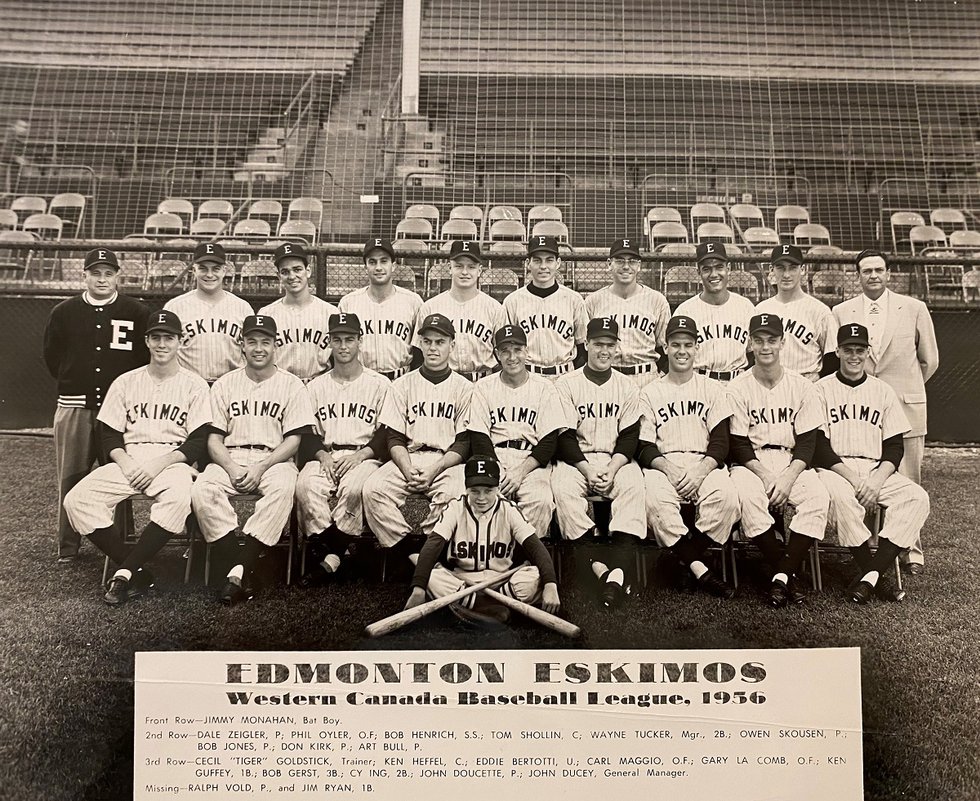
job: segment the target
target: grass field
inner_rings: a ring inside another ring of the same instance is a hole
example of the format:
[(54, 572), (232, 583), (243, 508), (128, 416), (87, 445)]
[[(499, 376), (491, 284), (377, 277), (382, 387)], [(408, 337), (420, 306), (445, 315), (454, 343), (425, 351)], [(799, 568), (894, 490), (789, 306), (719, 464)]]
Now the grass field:
[(75, 566), (59, 567), (53, 558), (56, 500), (52, 478), (53, 448), (49, 439), (0, 436), (0, 486), (4, 487), (0, 524), (4, 546), (0, 559), (0, 657), (4, 666), (1, 708), (3, 777), (0, 797), (12, 799), (122, 799), (131, 797), (132, 765), (133, 653), (138, 650), (405, 649), (813, 647), (860, 646), (862, 654), (866, 799), (974, 801), (980, 797), (980, 694), (975, 670), (980, 663), (976, 543), (980, 454), (975, 450), (927, 450), (923, 481), (931, 492), (933, 513), (925, 532), (928, 573), (908, 582), (911, 598), (902, 605), (849, 606), (840, 595), (850, 568), (829, 561), (824, 575), (830, 587), (799, 609), (769, 610), (749, 582), (743, 583), (736, 599), (727, 603), (651, 587), (611, 620), (593, 609), (591, 596), (573, 587), (561, 588), (567, 616), (582, 626), (584, 638), (575, 644), (530, 624), (518, 624), (502, 634), (462, 631), (451, 616), (436, 617), (378, 641), (365, 641), (359, 634), (365, 624), (400, 609), (408, 586), (364, 581), (313, 591), (274, 585), (247, 606), (224, 610), (199, 580), (184, 587), (179, 550), (165, 549), (154, 566), (159, 588), (149, 598), (112, 610), (98, 598), (102, 561), (90, 546)]

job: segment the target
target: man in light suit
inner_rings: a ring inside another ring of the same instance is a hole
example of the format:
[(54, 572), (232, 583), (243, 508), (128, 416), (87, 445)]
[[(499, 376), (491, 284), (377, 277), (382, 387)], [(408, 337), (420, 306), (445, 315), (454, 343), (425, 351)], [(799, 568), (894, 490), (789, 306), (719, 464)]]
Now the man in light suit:
[[(937, 370), (939, 363), (938, 348), (933, 323), (926, 305), (920, 300), (893, 292), (887, 288), (890, 275), (885, 256), (876, 250), (863, 250), (855, 260), (863, 293), (836, 306), (833, 310), (839, 324), (860, 323), (869, 329), (871, 344), (868, 372), (890, 385), (897, 395), (912, 428), (904, 436), (905, 449), (899, 472), (921, 485), (921, 468), (926, 430), (926, 383)], [(923, 554), (920, 540), (908, 551), (906, 569), (915, 576), (923, 571)]]

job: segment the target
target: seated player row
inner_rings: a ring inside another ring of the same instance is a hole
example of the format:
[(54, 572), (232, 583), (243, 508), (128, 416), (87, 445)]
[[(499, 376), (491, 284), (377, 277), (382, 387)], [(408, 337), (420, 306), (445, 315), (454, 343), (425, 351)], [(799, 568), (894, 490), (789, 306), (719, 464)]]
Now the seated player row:
[[(724, 598), (733, 592), (702, 561), (707, 546), (726, 541), (739, 518), (744, 535), (758, 544), (773, 571), (768, 599), (775, 606), (802, 599), (791, 580), (813, 540), (823, 538), (829, 512), (843, 544), (851, 546), (862, 573), (850, 592), (855, 602), (869, 601), (889, 561), (913, 542), (928, 513), (928, 498), (922, 489), (895, 473), (908, 425), (891, 389), (863, 371), (868, 354), (868, 331), (858, 324), (839, 329), (840, 370), (815, 385), (780, 365), (784, 324), (772, 313), (757, 314), (748, 325), (755, 365), (727, 386), (695, 371), (698, 324), (688, 316), (673, 316), (666, 327), (668, 374), (640, 390), (611, 366), (619, 345), (619, 324), (608, 316), (587, 322), (587, 364), (553, 383), (527, 371), (527, 335), (508, 323), (495, 332), (494, 351), (502, 369), (472, 384), (448, 368), (457, 335), (450, 319), (431, 313), (418, 325), (424, 363), (392, 383), (359, 361), (364, 329), (355, 313), (338, 312), (328, 319), (334, 368), (307, 384), (276, 366), (277, 321), (266, 315), (248, 315), (242, 326), (244, 367), (225, 374), (211, 387), (176, 361), (183, 325), (172, 311), (152, 314), (145, 335), (152, 362), (113, 381), (99, 415), (109, 462), (78, 483), (64, 501), (71, 524), (118, 564), (104, 600), (118, 605), (153, 583), (143, 566), (182, 526), (192, 507), (227, 576), (220, 600), (230, 605), (251, 596), (249, 574), (263, 550), (278, 541), (296, 497), (301, 526), (313, 549), (314, 581), (340, 570), (349, 540), (368, 528), (394, 557), (408, 557), (410, 529), (402, 510), (410, 492), (425, 493), (432, 502), (422, 528), (430, 537), (419, 556), (409, 606), (419, 602), (421, 591), (442, 594), (463, 583), (432, 570), (445, 545), (457, 571), (495, 570), (515, 559), (515, 542), (535, 564), (505, 588), (524, 601), (540, 600), (549, 612), (559, 607), (553, 568), (540, 543), (555, 512), (564, 543), (582, 542), (592, 530), (586, 496), (598, 495), (612, 500), (610, 565), (593, 563), (603, 606), (618, 606), (633, 582), (631, 551), (650, 529), (706, 591)], [(111, 524), (117, 503), (141, 491), (154, 499), (150, 524), (131, 550)], [(472, 452), (478, 478), (491, 460), (501, 466), (500, 497), (471, 483), (464, 501), (464, 462)], [(237, 547), (238, 519), (228, 497), (238, 493), (258, 493), (254, 514), (242, 526), (246, 547)], [(880, 505), (890, 509), (872, 557), (863, 509)], [(797, 509), (785, 542), (779, 541), (770, 509), (788, 503)], [(697, 523), (690, 536), (679, 515), (684, 499), (697, 506)], [(196, 479), (191, 467), (207, 450), (212, 460)]]

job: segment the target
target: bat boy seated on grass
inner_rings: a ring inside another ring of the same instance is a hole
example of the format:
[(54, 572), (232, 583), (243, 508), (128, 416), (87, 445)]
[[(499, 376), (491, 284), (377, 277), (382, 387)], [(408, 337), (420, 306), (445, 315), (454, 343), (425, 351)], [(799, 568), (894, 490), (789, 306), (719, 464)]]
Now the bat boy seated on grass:
[[(473, 457), (464, 464), (466, 495), (451, 501), (418, 555), (410, 595), (404, 609), (410, 609), (425, 602), (427, 593), (433, 598), (445, 597), (473, 583), (504, 573), (527, 558), (532, 563), (524, 565), (496, 590), (500, 593), (529, 604), (539, 604), (544, 611), (554, 614), (560, 606), (555, 569), (547, 550), (516, 506), (499, 494), (500, 470), (498, 462), (481, 457)], [(509, 609), (478, 592), (449, 607), (463, 621), (484, 625), (505, 623), (509, 618)]]

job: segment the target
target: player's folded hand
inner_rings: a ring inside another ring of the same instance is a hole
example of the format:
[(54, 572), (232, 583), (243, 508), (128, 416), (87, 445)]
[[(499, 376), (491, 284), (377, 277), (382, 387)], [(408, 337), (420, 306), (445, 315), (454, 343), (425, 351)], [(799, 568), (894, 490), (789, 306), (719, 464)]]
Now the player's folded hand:
[(549, 582), (543, 586), (542, 593), (541, 606), (542, 610), (551, 614), (557, 613), (560, 608), (560, 602), (557, 587), (554, 583)]
[(254, 493), (258, 488), (265, 469), (261, 464), (256, 464), (248, 467), (238, 483), (237, 482), (236, 487), (240, 492), (247, 493)]
[(787, 503), (791, 489), (795, 480), (791, 475), (781, 474), (774, 481), (768, 492), (768, 496), (770, 505), (777, 508), (781, 508)]
[(527, 474), (518, 467), (514, 468), (506, 471), (502, 477), (500, 484), (500, 491), (506, 498), (515, 495)]
[(869, 511), (873, 511), (878, 505), (878, 500), (883, 482), (878, 480), (874, 470), (857, 489), (855, 495), (858, 501), (863, 507)]
[(337, 459), (333, 464), (333, 476), (335, 481), (338, 481), (352, 469), (365, 460), (357, 456), (357, 452), (353, 452), (345, 455)]
[(335, 479), (335, 475), (336, 466), (330, 454), (324, 452), (319, 458), (322, 474), (333, 482)]
[(407, 610), (420, 605), (425, 602), (426, 599), (425, 590), (416, 586), (412, 590), (410, 595), (405, 604), (404, 609)]

